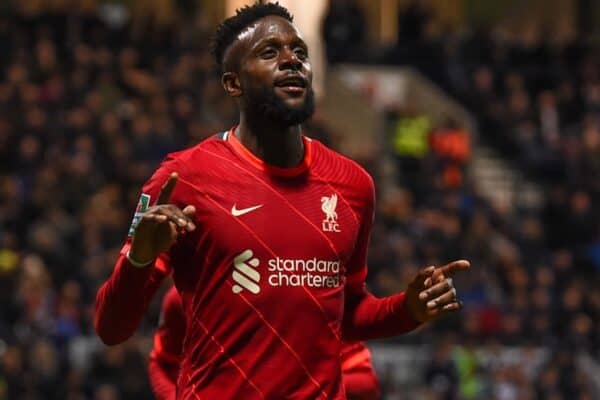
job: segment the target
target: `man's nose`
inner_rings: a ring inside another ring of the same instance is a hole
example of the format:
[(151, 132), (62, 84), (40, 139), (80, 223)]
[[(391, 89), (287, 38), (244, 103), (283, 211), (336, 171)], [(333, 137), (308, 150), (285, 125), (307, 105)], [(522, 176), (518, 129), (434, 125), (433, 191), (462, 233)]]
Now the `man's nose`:
[(290, 69), (295, 70), (300, 70), (302, 67), (302, 63), (295, 52), (291, 49), (286, 48), (281, 51), (279, 69), (282, 70)]

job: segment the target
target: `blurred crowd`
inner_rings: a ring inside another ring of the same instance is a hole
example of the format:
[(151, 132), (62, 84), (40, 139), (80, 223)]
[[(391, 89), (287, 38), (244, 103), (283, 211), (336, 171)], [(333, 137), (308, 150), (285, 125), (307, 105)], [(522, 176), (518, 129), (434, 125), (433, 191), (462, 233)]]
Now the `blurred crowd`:
[[(138, 334), (124, 345), (107, 348), (100, 343), (91, 327), (95, 292), (110, 273), (130, 223), (141, 186), (166, 153), (194, 144), (207, 136), (229, 128), (238, 118), (234, 105), (224, 94), (207, 47), (211, 27), (186, 23), (142, 29), (121, 22), (118, 12), (67, 13), (58, 11), (47, 13), (1, 11), (0, 19), (0, 312), (0, 399), (86, 399), (103, 400), (152, 398), (146, 376), (146, 359), (158, 317), (158, 302), (153, 303)], [(383, 184), (390, 172), (377, 153), (362, 161), (378, 181), (378, 210), (371, 241), (369, 285), (380, 296), (401, 291), (419, 267), (465, 257), (473, 263), (472, 272), (456, 279), (466, 310), (399, 341), (432, 345), (436, 349), (423, 374), (424, 399), (467, 399), (592, 398), (588, 380), (575, 365), (577, 350), (600, 357), (600, 294), (597, 290), (600, 264), (600, 240), (597, 215), (598, 178), (600, 154), (598, 65), (593, 53), (578, 41), (546, 53), (487, 35), (430, 37), (417, 21), (427, 24), (427, 10), (411, 9), (415, 16), (400, 38), (410, 38), (410, 45), (382, 53), (382, 62), (412, 62), (425, 47), (440, 50), (426, 53), (438, 64), (436, 69), (415, 61), (422, 70), (467, 104), (479, 120), (482, 138), (517, 158), (513, 161), (548, 181), (547, 205), (541, 210), (501, 210), (491, 207), (472, 187), (463, 173), (468, 164), (469, 144), (459, 154), (444, 152), (444, 137), (464, 134), (451, 125), (432, 128), (421, 154), (394, 154), (394, 185)], [(323, 30), (331, 62), (343, 61), (346, 35), (358, 47), (364, 38), (364, 15), (352, 1), (335, 1)], [(548, 348), (551, 355), (537, 368), (514, 368), (477, 355), (482, 346), (493, 353), (499, 345)], [(318, 115), (306, 130), (333, 146), (341, 133), (330, 131)], [(389, 399), (402, 399), (402, 387), (382, 378)], [(332, 29), (346, 18), (351, 28)]]
[[(393, 293), (403, 287), (418, 267), (460, 258), (469, 259), (474, 267), (469, 274), (456, 279), (466, 309), (460, 316), (437, 325), (433, 330), (407, 339), (429, 343), (452, 341), (461, 345), (432, 360), (429, 388), (440, 380), (444, 398), (526, 399), (533, 398), (592, 398), (591, 386), (580, 369), (570, 370), (578, 351), (600, 358), (600, 296), (595, 289), (600, 282), (600, 56), (598, 46), (558, 25), (546, 28), (531, 22), (518, 29), (512, 26), (494, 29), (450, 30), (437, 20), (427, 1), (410, 1), (400, 10), (397, 43), (391, 47), (375, 48), (367, 43), (366, 16), (355, 0), (336, 0), (328, 15), (324, 33), (329, 62), (375, 63), (414, 66), (465, 105), (477, 119), (480, 142), (495, 149), (545, 189), (542, 208), (495, 207), (483, 200), (468, 180), (447, 179), (448, 157), (435, 148), (436, 137), (453, 126), (430, 127), (424, 115), (400, 115), (400, 122), (392, 124), (393, 135), (390, 147), (397, 162), (398, 186), (379, 187), (378, 217), (371, 243), (370, 284), (377, 293)], [(476, 354), (475, 345), (493, 348), (499, 344), (514, 346), (545, 346), (552, 352), (546, 363), (528, 372), (527, 368), (492, 368)], [(453, 166), (464, 169), (468, 151), (450, 157)], [(410, 141), (399, 142), (399, 126), (411, 126)], [(465, 353), (472, 358), (471, 368), (464, 368)], [(438, 333), (446, 329), (458, 336)], [(423, 131), (428, 135), (416, 140)]]

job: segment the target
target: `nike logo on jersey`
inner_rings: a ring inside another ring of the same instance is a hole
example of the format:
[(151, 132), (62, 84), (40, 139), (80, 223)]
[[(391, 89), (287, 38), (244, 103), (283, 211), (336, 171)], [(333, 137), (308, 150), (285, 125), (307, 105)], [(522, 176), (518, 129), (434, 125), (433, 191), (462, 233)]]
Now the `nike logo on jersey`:
[(234, 204), (231, 210), (231, 214), (236, 217), (241, 216), (248, 213), (253, 211), (263, 206), (263, 204), (258, 205), (251, 207), (241, 209), (237, 209), (235, 204)]

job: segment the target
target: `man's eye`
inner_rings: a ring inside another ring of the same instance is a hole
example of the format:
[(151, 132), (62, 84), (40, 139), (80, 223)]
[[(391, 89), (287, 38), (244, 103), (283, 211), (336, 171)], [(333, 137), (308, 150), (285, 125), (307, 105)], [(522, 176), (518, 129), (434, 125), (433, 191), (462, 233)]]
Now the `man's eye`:
[(274, 49), (270, 48), (263, 50), (260, 54), (262, 58), (272, 58), (276, 56), (276, 52)]
[(295, 52), (296, 56), (301, 59), (306, 59), (308, 56), (307, 51), (301, 48), (299, 48), (295, 50)]

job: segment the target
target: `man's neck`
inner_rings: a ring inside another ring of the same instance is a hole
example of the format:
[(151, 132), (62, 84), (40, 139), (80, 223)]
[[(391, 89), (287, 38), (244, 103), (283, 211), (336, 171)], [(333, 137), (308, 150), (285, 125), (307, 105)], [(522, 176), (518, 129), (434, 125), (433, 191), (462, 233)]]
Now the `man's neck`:
[(301, 133), (301, 126), (297, 125), (286, 127), (277, 126), (273, 124), (265, 123), (250, 123), (242, 114), (239, 125), (234, 133), (243, 146), (256, 156), (268, 164), (278, 167), (285, 168), (295, 167), (301, 163), (304, 157), (304, 145)]

